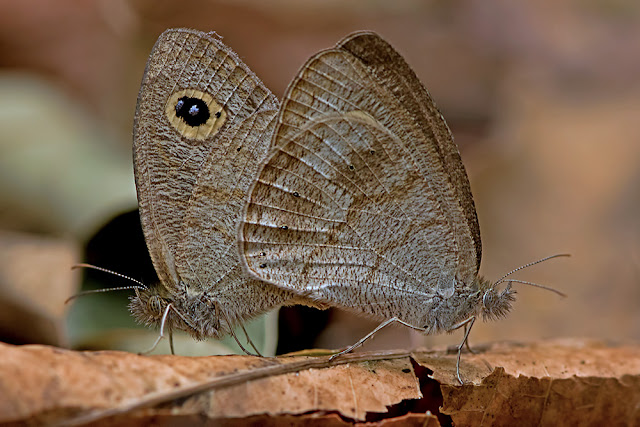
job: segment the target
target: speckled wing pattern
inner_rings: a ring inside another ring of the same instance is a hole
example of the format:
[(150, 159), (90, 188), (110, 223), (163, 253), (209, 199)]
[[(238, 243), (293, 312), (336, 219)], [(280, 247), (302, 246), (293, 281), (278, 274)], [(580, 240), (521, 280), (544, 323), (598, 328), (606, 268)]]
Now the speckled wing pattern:
[[(236, 236), (245, 198), (260, 165), (266, 156), (279, 104), (277, 99), (248, 68), (215, 34), (183, 29), (167, 30), (158, 40), (148, 62), (138, 100), (134, 129), (134, 167), (142, 226), (149, 251), (160, 280), (150, 291), (175, 307), (183, 316), (192, 317), (192, 333), (197, 336), (217, 335), (218, 319), (202, 320), (216, 315), (214, 304), (218, 301), (233, 322), (258, 314), (293, 297), (291, 293), (251, 279), (243, 272), (239, 262)], [(204, 103), (209, 105), (208, 124), (190, 123), (175, 116), (184, 99), (197, 111)], [(133, 309), (145, 316), (144, 301), (139, 302), (140, 309), (136, 309), (134, 300)]]
[(334, 48), (318, 53), (306, 63), (286, 92), (272, 143), (273, 152), (262, 167), (247, 203), (244, 222), (239, 234), (240, 250), (250, 274), (296, 292), (379, 318), (398, 316), (409, 322), (419, 322), (402, 301), (410, 297), (422, 313), (436, 294), (445, 300), (476, 277), (481, 257), (480, 233), (467, 175), (447, 125), (428, 93), (401, 56), (385, 41), (374, 33), (357, 33), (346, 38)]

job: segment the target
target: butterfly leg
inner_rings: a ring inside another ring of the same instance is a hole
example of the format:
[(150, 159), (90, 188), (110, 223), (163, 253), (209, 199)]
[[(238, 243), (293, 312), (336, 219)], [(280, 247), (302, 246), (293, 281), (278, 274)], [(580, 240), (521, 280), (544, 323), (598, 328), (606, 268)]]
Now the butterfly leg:
[[(476, 354), (476, 353), (470, 346), (468, 338), (465, 341), (465, 345), (468, 351), (472, 354)], [(464, 335), (468, 335), (467, 331), (468, 327), (468, 324), (465, 324), (464, 327)]]
[(244, 333), (245, 337), (247, 341), (251, 346), (256, 353), (257, 356), (262, 357), (263, 357), (259, 350), (258, 350), (249, 336), (243, 324), (241, 327)]
[[(216, 303), (215, 308), (217, 316), (223, 316), (226, 323), (228, 327), (230, 333), (240, 348), (246, 355), (255, 356), (257, 355), (247, 350), (241, 343), (234, 331), (231, 323), (224, 309), (220, 305)], [(258, 356), (262, 357), (255, 347), (253, 343), (248, 336), (246, 331), (242, 325), (242, 328), (246, 336), (248, 341), (257, 353)]]
[(465, 385), (460, 375), (460, 368), (461, 354), (462, 348), (466, 345), (468, 346), (467, 340), (470, 332), (475, 321), (475, 316), (474, 316), (458, 324), (451, 328), (451, 330), (454, 330), (464, 326), (464, 336), (462, 341), (457, 347), (457, 351), (456, 372), (457, 378), (461, 385)]
[(238, 338), (233, 329), (230, 329), (230, 333), (242, 351), (247, 355), (252, 356), (256, 356), (256, 355), (247, 350), (241, 343)]
[(372, 331), (362, 338), (357, 342), (349, 347), (335, 354), (330, 357), (329, 361), (331, 361), (342, 355), (352, 352), (355, 349), (361, 346), (368, 340), (374, 336), (377, 332), (389, 325), (395, 322), (399, 323), (410, 328), (423, 332), (426, 330), (424, 328), (420, 328), (405, 322), (396, 317), (394, 317), (385, 321), (379, 325)]
[[(172, 309), (172, 304), (168, 304), (162, 316), (161, 321), (160, 332), (156, 340), (151, 347), (144, 351), (139, 353), (139, 354), (143, 355), (152, 352), (157, 346), (162, 338), (164, 338), (164, 329), (168, 316), (169, 311)], [(173, 353), (173, 346), (171, 345), (172, 355)], [(172, 335), (170, 335), (171, 339), (172, 342)]]
[(169, 338), (170, 350), (172, 355), (175, 355), (174, 344), (172, 327), (170, 323), (169, 325), (169, 333), (168, 331)]

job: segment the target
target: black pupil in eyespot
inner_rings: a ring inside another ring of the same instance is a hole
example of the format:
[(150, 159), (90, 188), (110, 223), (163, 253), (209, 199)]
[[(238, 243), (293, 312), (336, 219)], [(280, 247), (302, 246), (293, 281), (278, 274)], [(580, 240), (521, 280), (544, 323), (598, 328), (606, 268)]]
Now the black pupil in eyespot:
[(210, 117), (210, 114), (208, 106), (202, 99), (184, 96), (179, 99), (175, 106), (176, 114), (179, 117), (183, 120), (190, 126), (195, 127), (199, 126), (207, 122)]

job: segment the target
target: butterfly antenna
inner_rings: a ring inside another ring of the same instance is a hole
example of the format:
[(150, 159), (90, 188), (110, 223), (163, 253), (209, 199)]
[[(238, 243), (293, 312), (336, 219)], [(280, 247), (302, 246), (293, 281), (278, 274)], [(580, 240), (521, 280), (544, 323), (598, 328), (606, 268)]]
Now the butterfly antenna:
[[(561, 257), (569, 257), (571, 254), (555, 254), (529, 263), (519, 267), (511, 271), (503, 276), (493, 284), (493, 288), (494, 287), (505, 281), (507, 277), (519, 271), (540, 263), (544, 262), (551, 259)], [(536, 285), (540, 287), (545, 287), (540, 285)], [(510, 280), (516, 282), (516, 280)]]
[(531, 282), (515, 279), (511, 279), (507, 281), (510, 283), (512, 282), (519, 283), (531, 286), (536, 287), (553, 292), (562, 297), (567, 297), (567, 295), (566, 294), (551, 287)]
[(83, 268), (87, 268), (111, 274), (121, 278), (126, 279), (133, 282), (138, 285), (127, 286), (104, 289), (100, 289), (83, 291), (69, 297), (65, 302), (65, 304), (78, 297), (90, 294), (109, 292), (122, 290), (141, 289), (145, 290), (148, 288), (140, 281), (135, 279), (117, 272), (100, 267), (89, 264), (83, 263), (72, 265), (71, 269)]

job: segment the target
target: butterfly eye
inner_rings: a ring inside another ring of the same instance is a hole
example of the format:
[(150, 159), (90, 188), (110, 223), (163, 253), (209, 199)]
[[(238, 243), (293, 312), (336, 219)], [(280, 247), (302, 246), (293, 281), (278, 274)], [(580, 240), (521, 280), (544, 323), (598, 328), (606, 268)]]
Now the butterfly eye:
[(163, 305), (161, 300), (159, 296), (153, 295), (147, 301), (147, 309), (150, 314), (154, 317), (160, 317), (162, 313), (163, 309)]
[(499, 296), (495, 288), (489, 288), (483, 295), (482, 299), (483, 309), (485, 312), (492, 311), (494, 308), (496, 304), (497, 300)]

